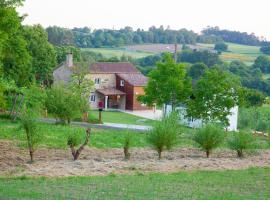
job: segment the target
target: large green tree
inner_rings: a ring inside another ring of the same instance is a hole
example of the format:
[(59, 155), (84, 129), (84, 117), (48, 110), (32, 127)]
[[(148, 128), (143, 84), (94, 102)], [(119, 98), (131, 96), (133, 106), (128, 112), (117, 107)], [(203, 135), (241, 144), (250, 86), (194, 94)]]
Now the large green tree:
[(225, 125), (228, 125), (228, 121), (227, 117), (230, 113), (230, 109), (237, 105), (239, 101), (239, 96), (238, 92), (240, 88), (240, 83), (238, 79), (228, 73), (217, 68), (214, 68), (207, 70), (201, 78), (197, 83), (193, 91), (193, 98), (189, 101), (188, 106), (187, 112), (190, 117), (197, 119), (202, 119), (204, 123), (213, 122), (221, 122)]
[(56, 65), (56, 54), (53, 46), (48, 42), (48, 38), (47, 33), (40, 25), (36, 25), (32, 26), (25, 26), (23, 27), (24, 31), (23, 32), (24, 36), (28, 43), (27, 47), (29, 52), (32, 57), (32, 72), (38, 82), (44, 84), (48, 84), (52, 78), (52, 71), (53, 69)]
[(191, 90), (191, 79), (187, 78), (186, 73), (185, 64), (179, 64), (175, 62), (170, 54), (165, 54), (163, 58), (164, 62), (157, 62), (157, 68), (150, 72), (148, 84), (145, 89), (145, 95), (139, 97), (139, 100), (149, 105), (158, 104), (156, 105), (168, 104), (172, 105), (173, 111), (180, 103), (184, 103), (189, 97)]

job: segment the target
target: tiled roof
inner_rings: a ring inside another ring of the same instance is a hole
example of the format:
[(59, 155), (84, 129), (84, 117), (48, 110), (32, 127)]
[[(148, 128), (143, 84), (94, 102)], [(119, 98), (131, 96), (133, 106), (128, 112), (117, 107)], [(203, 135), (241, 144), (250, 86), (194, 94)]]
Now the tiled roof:
[(128, 62), (99, 62), (92, 64), (90, 67), (90, 73), (140, 73), (133, 64), (132, 64)]
[(139, 73), (135, 73), (133, 74), (117, 74), (118, 76), (129, 83), (134, 86), (146, 86), (148, 81), (148, 78), (143, 75), (144, 74)]
[(104, 95), (125, 95), (125, 93), (121, 91), (114, 88), (108, 88), (106, 89), (97, 89), (97, 93), (98, 92)]

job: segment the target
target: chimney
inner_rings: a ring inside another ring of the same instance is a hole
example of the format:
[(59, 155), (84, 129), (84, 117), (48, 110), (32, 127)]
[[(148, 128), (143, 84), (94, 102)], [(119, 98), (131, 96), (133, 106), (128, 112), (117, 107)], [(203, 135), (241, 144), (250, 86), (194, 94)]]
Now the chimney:
[(68, 53), (66, 56), (66, 63), (67, 67), (73, 67), (73, 54), (72, 53)]

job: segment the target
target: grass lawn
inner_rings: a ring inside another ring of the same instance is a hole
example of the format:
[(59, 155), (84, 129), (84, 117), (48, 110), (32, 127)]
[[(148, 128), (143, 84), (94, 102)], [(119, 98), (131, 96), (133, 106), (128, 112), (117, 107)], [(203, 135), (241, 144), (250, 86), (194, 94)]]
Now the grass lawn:
[(104, 56), (108, 58), (112, 57), (116, 57), (120, 58), (124, 53), (126, 56), (130, 56), (135, 59), (145, 57), (151, 55), (155, 54), (154, 53), (139, 51), (131, 51), (127, 50), (124, 48), (84, 48), (81, 50), (86, 51), (92, 51), (97, 53), (101, 53)]
[(90, 177), (49, 178), (30, 178), (26, 177), (14, 178), (0, 178), (0, 199), (91, 199), (124, 199), (165, 199), (205, 199), (209, 200), (224, 199), (244, 200), (251, 199), (270, 199), (270, 168), (252, 168), (247, 170), (209, 171), (184, 172), (169, 174), (142, 174), (138, 172), (137, 175), (116, 175), (112, 174), (108, 176)]
[[(114, 123), (126, 124), (145, 125), (153, 125), (155, 122), (156, 121), (140, 117), (126, 113), (117, 111), (103, 111), (102, 114), (102, 120), (103, 122)], [(95, 110), (91, 110), (93, 111), (90, 111), (90, 115), (92, 115), (96, 118), (98, 119), (99, 111)]]

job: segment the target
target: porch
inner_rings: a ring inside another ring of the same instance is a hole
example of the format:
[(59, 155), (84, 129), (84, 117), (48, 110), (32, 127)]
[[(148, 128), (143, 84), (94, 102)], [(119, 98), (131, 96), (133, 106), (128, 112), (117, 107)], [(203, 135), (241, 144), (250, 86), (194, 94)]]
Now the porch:
[(103, 101), (105, 110), (110, 109), (125, 109), (126, 103), (126, 94), (123, 92), (114, 88), (110, 88), (108, 89), (98, 89), (97, 92), (102, 95), (101, 96), (100, 100)]

